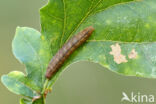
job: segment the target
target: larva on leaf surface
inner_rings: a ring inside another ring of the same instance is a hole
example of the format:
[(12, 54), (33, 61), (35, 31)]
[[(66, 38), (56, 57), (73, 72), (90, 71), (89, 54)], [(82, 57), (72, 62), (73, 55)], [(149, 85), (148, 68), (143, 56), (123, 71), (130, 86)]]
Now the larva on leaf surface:
[(47, 68), (46, 74), (46, 78), (50, 80), (52, 77), (59, 69), (68, 57), (72, 54), (75, 49), (76, 49), (88, 39), (92, 33), (93, 33), (94, 29), (91, 25), (90, 27), (88, 27), (83, 30), (77, 34), (75, 35), (65, 43), (61, 49), (59, 50), (58, 51), (54, 57), (52, 59), (49, 64)]

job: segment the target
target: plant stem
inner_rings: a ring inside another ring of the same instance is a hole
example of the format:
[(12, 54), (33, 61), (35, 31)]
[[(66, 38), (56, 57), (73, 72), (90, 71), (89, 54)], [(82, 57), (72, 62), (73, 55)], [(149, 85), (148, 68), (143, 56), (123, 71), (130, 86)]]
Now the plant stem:
[(46, 104), (46, 98), (43, 97), (43, 104)]
[(49, 81), (49, 79), (46, 79), (46, 80), (43, 87), (42, 93), (43, 95), (48, 85)]

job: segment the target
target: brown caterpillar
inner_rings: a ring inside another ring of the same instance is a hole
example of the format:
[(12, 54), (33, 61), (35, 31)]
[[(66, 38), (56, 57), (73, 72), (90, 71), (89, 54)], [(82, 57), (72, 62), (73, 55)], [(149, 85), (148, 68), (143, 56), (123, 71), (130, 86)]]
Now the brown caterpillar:
[(56, 54), (52, 59), (49, 64), (47, 68), (46, 77), (47, 79), (51, 79), (51, 77), (55, 74), (65, 61), (72, 53), (72, 52), (87, 40), (94, 30), (95, 29), (91, 26), (89, 27), (88, 27), (83, 30), (74, 36), (63, 45), (63, 46)]

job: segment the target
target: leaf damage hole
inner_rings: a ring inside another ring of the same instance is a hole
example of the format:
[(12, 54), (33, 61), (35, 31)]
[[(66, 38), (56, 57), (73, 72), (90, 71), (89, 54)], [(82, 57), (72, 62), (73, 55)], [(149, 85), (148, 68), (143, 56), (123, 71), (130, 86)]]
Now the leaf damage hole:
[(121, 48), (119, 44), (117, 42), (115, 45), (111, 45), (112, 51), (110, 53), (112, 56), (113, 54), (114, 60), (117, 64), (125, 63), (128, 62), (126, 58), (126, 56), (122, 55), (121, 52)]
[(129, 53), (128, 58), (131, 59), (136, 59), (136, 58), (138, 54), (135, 50), (136, 49), (131, 49), (133, 50)]

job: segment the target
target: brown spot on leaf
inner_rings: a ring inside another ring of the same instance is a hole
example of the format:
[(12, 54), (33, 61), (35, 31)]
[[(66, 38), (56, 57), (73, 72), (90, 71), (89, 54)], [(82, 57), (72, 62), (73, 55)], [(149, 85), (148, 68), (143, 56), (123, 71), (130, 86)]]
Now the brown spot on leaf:
[(112, 51), (109, 53), (114, 56), (114, 61), (118, 64), (124, 63), (128, 62), (125, 56), (121, 54), (121, 48), (119, 44), (117, 42), (115, 45), (111, 45)]
[(131, 59), (136, 59), (136, 58), (138, 54), (135, 50), (136, 49), (133, 49), (128, 56), (130, 60)]

